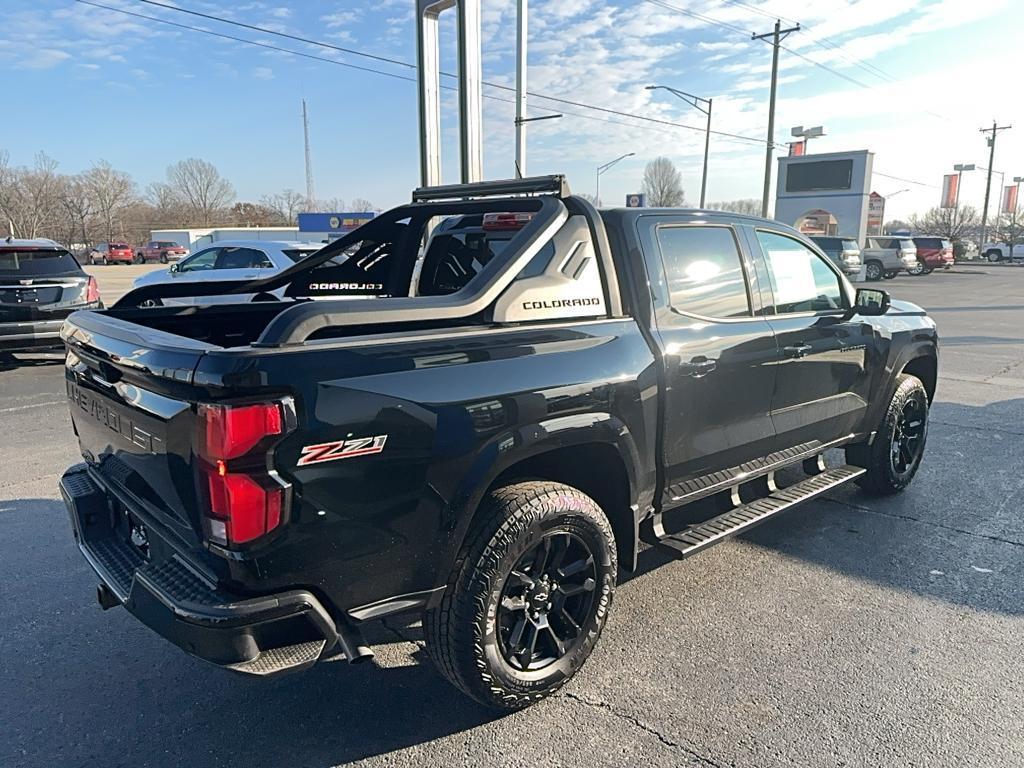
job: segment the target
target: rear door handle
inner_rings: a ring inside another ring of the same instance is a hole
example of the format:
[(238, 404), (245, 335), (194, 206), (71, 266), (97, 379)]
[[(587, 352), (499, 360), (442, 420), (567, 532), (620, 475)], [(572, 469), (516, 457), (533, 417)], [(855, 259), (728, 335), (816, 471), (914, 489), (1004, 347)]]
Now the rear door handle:
[(713, 371), (717, 368), (717, 360), (708, 358), (701, 356), (692, 358), (689, 362), (680, 364), (684, 375), (696, 378), (702, 377)]
[(799, 344), (783, 347), (783, 353), (788, 358), (801, 358), (809, 354), (813, 351), (813, 347), (811, 345), (803, 343), (797, 343)]

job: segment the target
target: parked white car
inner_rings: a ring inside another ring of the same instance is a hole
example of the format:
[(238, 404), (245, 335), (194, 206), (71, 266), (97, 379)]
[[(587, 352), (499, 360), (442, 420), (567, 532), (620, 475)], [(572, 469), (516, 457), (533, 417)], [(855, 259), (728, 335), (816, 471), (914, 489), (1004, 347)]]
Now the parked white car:
[(985, 243), (982, 249), (983, 256), (990, 262), (994, 263), (1002, 261), (1020, 261), (1024, 260), (1024, 243), (1015, 243), (1012, 250), (1012, 255), (1008, 245), (1004, 243)]
[[(218, 241), (205, 248), (199, 248), (191, 255), (165, 269), (153, 271), (137, 278), (133, 284), (134, 288), (168, 283), (254, 280), (272, 276), (324, 247), (322, 243), (278, 241), (236, 241)], [(245, 302), (254, 298), (254, 294), (236, 294), (232, 295), (211, 295), (155, 300), (149, 304), (204, 304)], [(281, 299), (285, 289), (281, 288), (269, 293)]]

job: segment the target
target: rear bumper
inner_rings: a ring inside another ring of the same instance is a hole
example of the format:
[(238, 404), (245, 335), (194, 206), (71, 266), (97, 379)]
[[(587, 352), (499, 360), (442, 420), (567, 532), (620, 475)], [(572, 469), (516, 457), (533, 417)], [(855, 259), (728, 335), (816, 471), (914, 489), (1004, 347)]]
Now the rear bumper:
[(63, 323), (62, 319), (18, 322), (0, 322), (0, 351), (23, 351), (28, 350), (61, 347), (60, 329)]
[[(115, 530), (113, 521), (125, 513), (114, 497), (101, 487), (100, 480), (83, 463), (66, 470), (59, 485), (68, 510), (76, 543), (100, 580), (99, 595), (104, 608), (120, 604), (150, 628), (190, 654), (230, 670), (258, 676), (267, 676), (310, 667), (339, 645), (351, 662), (372, 656), (352, 627), (338, 625), (312, 593), (301, 589), (248, 598), (230, 594), (210, 582), (176, 555), (150, 558)], [(149, 552), (167, 551), (149, 542)]]

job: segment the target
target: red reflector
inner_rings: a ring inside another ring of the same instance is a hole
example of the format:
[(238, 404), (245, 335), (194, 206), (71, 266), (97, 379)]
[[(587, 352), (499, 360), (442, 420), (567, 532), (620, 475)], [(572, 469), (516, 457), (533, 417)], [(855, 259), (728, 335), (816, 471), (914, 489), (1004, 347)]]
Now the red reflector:
[(208, 480), (210, 499), (210, 511), (212, 516), (225, 521), (227, 543), (244, 543), (260, 537), (280, 524), (283, 498), (283, 488), (266, 489), (248, 475), (228, 473), (222, 474), (218, 471), (209, 473)]
[(100, 295), (97, 282), (94, 276), (90, 276), (88, 280), (86, 295), (86, 303), (92, 303), (100, 300)]
[(279, 405), (271, 403), (239, 406), (199, 405), (202, 435), (201, 454), (213, 461), (234, 459), (245, 455), (266, 437), (281, 434), (283, 429), (282, 413)]

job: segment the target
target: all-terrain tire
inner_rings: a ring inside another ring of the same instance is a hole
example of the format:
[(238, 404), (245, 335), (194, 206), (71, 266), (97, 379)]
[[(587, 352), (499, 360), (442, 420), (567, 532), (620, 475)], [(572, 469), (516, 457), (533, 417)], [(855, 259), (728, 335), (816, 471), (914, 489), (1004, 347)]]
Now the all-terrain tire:
[[(554, 482), (529, 481), (497, 488), (488, 494), (456, 560), (441, 602), (424, 613), (424, 629), (428, 653), (442, 674), (459, 689), (485, 706), (506, 710), (521, 709), (554, 693), (577, 672), (591, 653), (602, 631), (612, 600), (617, 573), (614, 536), (607, 517), (594, 500), (575, 488)], [(536, 670), (518, 668), (506, 657), (507, 638), (499, 617), (513, 569), (546, 542), (561, 536), (584, 546), (591, 552), (594, 577), (585, 618), (577, 622), (580, 628), (562, 655)]]
[[(920, 379), (910, 374), (899, 374), (896, 390), (878, 427), (874, 441), (870, 444), (860, 443), (846, 447), (847, 463), (866, 468), (867, 472), (855, 481), (866, 491), (878, 495), (892, 495), (905, 489), (917, 473), (923, 456), (926, 442), (929, 404), (927, 393)], [(908, 413), (912, 425), (917, 419), (920, 423), (918, 437), (913, 440), (913, 455), (898, 454), (893, 442), (905, 431)]]

